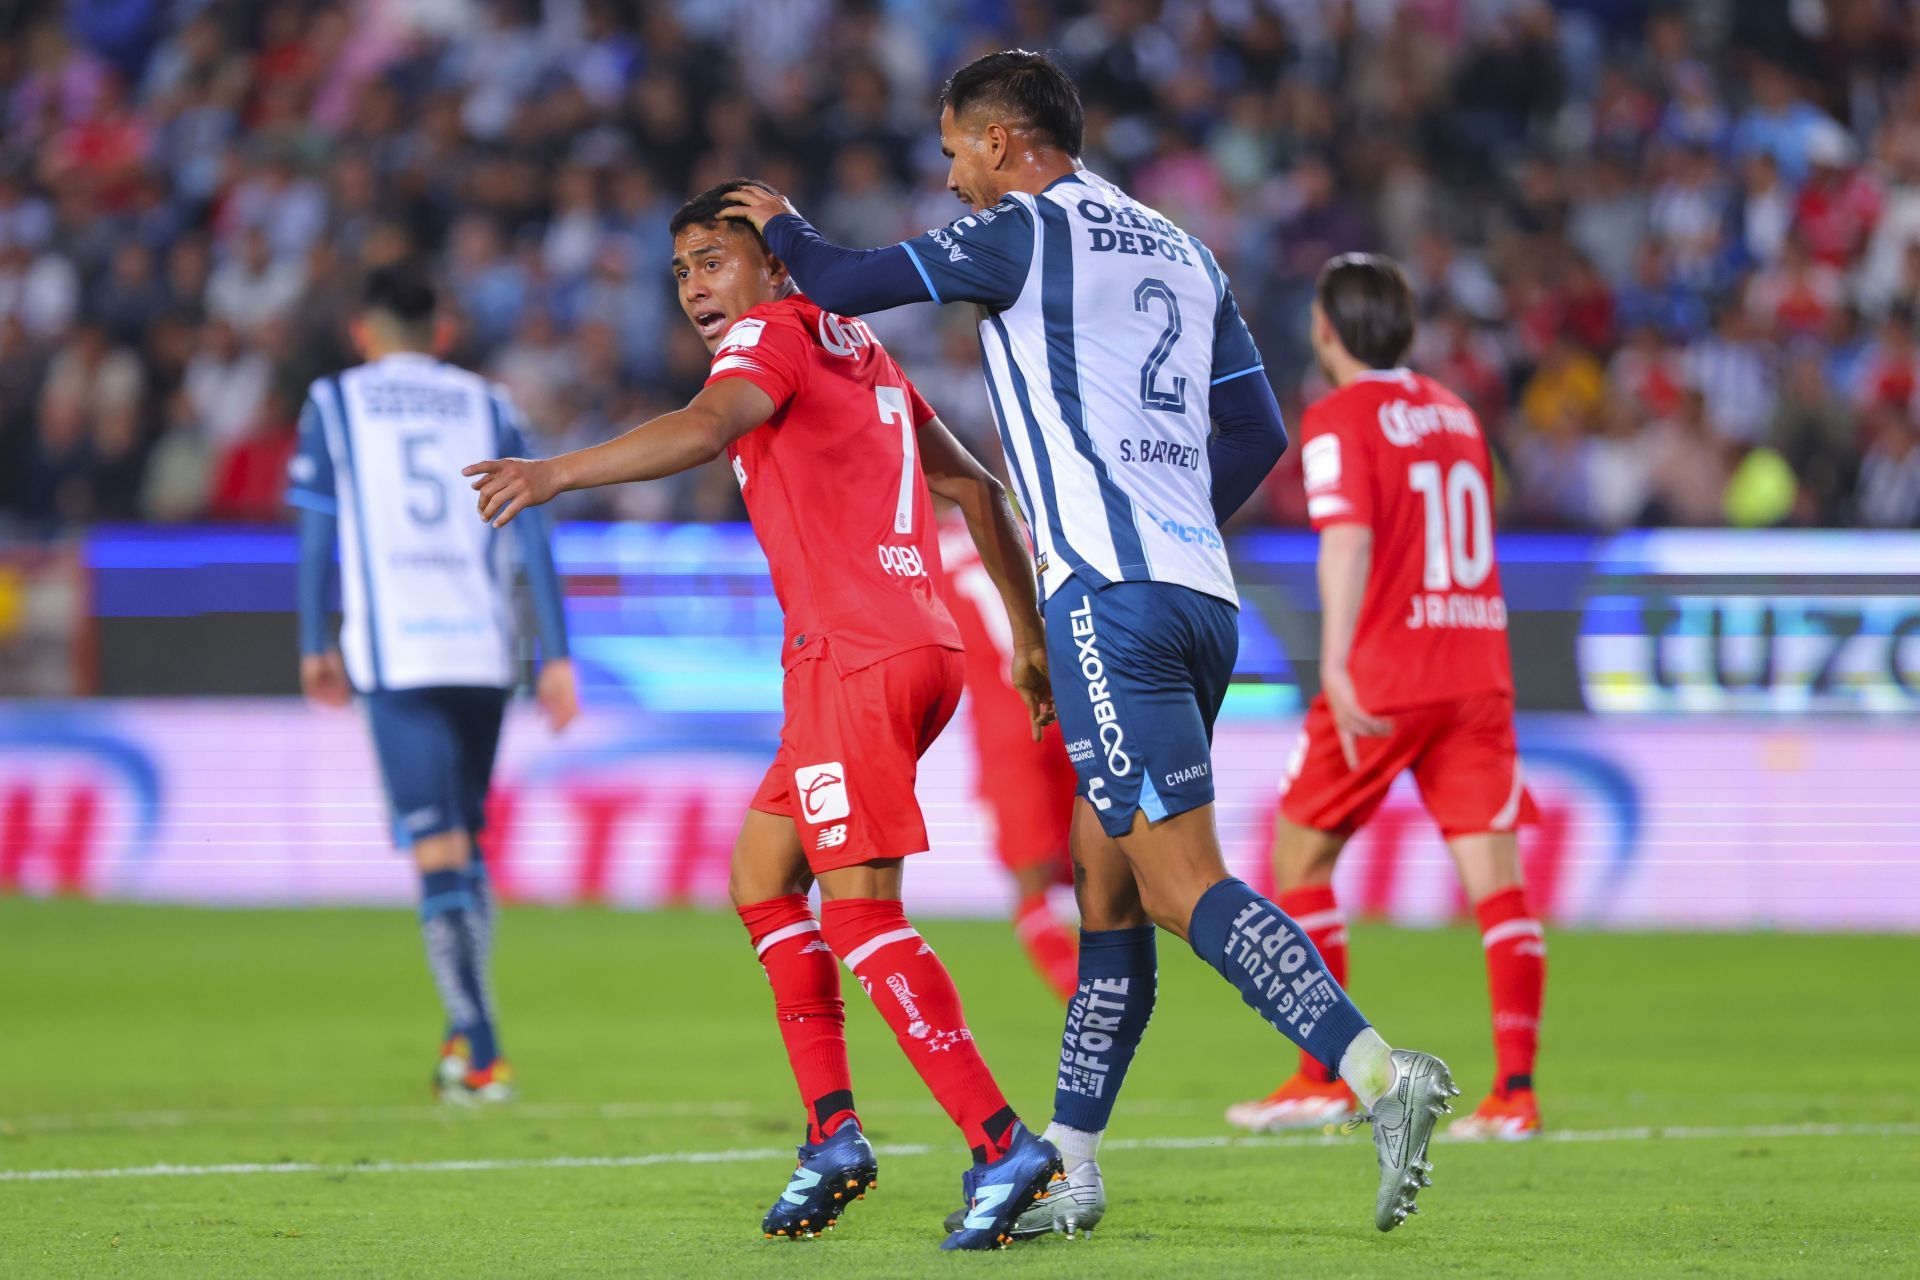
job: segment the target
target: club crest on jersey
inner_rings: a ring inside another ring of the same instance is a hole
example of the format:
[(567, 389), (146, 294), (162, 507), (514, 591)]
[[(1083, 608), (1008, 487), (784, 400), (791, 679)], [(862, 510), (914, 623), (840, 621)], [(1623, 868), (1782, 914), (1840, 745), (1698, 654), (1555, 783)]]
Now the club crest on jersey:
[(813, 825), (846, 819), (851, 811), (845, 781), (845, 769), (839, 761), (800, 767), (794, 771), (794, 789), (800, 801), (802, 819), (808, 824)]
[(843, 357), (853, 357), (858, 351), (873, 344), (872, 334), (863, 321), (822, 311), (818, 320), (818, 332), (822, 346), (832, 354)]

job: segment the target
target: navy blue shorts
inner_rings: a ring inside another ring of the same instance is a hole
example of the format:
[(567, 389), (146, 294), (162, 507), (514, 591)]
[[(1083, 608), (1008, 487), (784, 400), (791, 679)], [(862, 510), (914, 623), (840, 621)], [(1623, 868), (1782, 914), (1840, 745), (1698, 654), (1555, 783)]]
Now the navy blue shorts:
[(1154, 822), (1213, 802), (1211, 755), (1211, 733), (1232, 673), (1238, 646), (1238, 610), (1224, 600), (1175, 584), (1126, 580), (1096, 589), (1075, 576), (1062, 585), (1045, 604), (1048, 658), (1061, 728), (1084, 795), (1094, 807), (1107, 834), (1117, 836), (1130, 832), (1136, 811)]
[(505, 690), (482, 687), (436, 687), (370, 692), (365, 697), (376, 752), (394, 822), (396, 845), (407, 849), (414, 841), (455, 830), (478, 833), (484, 825), (484, 809), (508, 694)]

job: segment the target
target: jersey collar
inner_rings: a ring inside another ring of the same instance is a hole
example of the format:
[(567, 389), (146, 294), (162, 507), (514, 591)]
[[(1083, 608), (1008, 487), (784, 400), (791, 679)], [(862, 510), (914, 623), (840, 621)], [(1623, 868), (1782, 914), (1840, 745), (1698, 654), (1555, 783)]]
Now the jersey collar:
[(1413, 374), (1409, 368), (1403, 366), (1390, 369), (1370, 370), (1355, 375), (1353, 381), (1394, 381), (1404, 383), (1412, 382)]

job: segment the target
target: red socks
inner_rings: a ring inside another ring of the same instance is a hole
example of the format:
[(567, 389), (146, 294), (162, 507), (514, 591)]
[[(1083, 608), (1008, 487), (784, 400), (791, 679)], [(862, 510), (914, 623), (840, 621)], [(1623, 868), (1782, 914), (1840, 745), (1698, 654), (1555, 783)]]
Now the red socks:
[(1078, 989), (1078, 951), (1075, 937), (1052, 911), (1045, 891), (1024, 896), (1016, 910), (1014, 929), (1033, 966), (1062, 1000), (1070, 1003)]
[(804, 895), (794, 894), (737, 908), (774, 991), (775, 1009), (786, 1050), (808, 1117), (808, 1141), (816, 1144), (832, 1134), (854, 1111), (837, 966)]
[(899, 900), (839, 899), (823, 902), (820, 927), (827, 942), (849, 967), (895, 1034), (907, 1058), (961, 1132), (978, 1161), (998, 1158), (1015, 1117), (980, 1055), (966, 1025), (959, 995), (945, 967), (908, 921)]
[(1496, 1059), (1495, 1094), (1503, 1098), (1516, 1089), (1531, 1089), (1544, 991), (1546, 946), (1542, 926), (1530, 913), (1523, 886), (1514, 886), (1486, 896), (1475, 908), (1483, 939), (1489, 978)]
[[(1301, 887), (1281, 894), (1276, 903), (1309, 938), (1320, 953), (1332, 980), (1344, 989), (1347, 981), (1348, 937), (1345, 920), (1338, 907), (1334, 890), (1330, 884)], [(1303, 1049), (1300, 1056), (1300, 1072), (1305, 1078), (1329, 1085), (1338, 1079), (1336, 1068), (1323, 1064)]]

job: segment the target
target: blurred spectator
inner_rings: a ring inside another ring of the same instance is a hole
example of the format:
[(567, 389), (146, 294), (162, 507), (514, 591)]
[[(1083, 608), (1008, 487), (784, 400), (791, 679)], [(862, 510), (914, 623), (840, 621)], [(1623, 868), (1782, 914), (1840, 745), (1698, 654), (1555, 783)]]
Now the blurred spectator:
[(293, 258), (274, 258), (271, 243), (263, 227), (251, 226), (241, 232), (237, 249), (214, 269), (207, 283), (206, 304), (209, 314), (243, 331), (251, 331), (289, 311), (299, 302), (305, 283), (301, 262)]
[(1794, 519), (1803, 525), (1843, 524), (1850, 516), (1850, 504), (1859, 462), (1855, 424), (1847, 406), (1833, 394), (1826, 380), (1824, 363), (1816, 346), (1803, 343), (1792, 352), (1785, 365), (1780, 401), (1765, 437), (1767, 446), (1779, 454), (1798, 477), (1800, 497)]
[[(1634, 520), (1771, 523), (1787, 493), (1793, 522), (1908, 521), (1920, 382), (1920, 25), (1905, 0), (1829, 6), (1825, 26), (1786, 23), (1786, 4), (1650, 4), (1637, 0), (1289, 0), (1181, 5), (1124, 0), (997, 4), (463, 0), (319, 5), (27, 5), (0, 63), (0, 528), (111, 518), (268, 518), (272, 469), (305, 383), (353, 358), (343, 329), (367, 267), (413, 254), (431, 261), (446, 287), (451, 355), (511, 383), (542, 450), (594, 441), (684, 397), (707, 366), (679, 315), (666, 265), (670, 213), (697, 186), (749, 172), (768, 178), (838, 239), (879, 244), (955, 216), (930, 107), (939, 75), (974, 52), (1017, 44), (1063, 50), (1086, 94), (1089, 163), (1204, 238), (1229, 272), (1289, 415), (1317, 390), (1304, 331), (1312, 278), (1332, 253), (1384, 247), (1406, 260), (1425, 314), (1413, 361), (1467, 396), (1506, 461), (1506, 522), (1617, 527)], [(970, 326), (925, 307), (885, 319), (886, 339), (955, 428), (989, 454), (995, 447)], [(569, 497), (573, 515), (735, 519), (738, 488), (719, 466), (678, 484)], [(1287, 461), (1258, 506), (1266, 519), (1301, 520), (1297, 473)]]
[(1866, 430), (1870, 443), (1861, 462), (1856, 503), (1861, 524), (1872, 527), (1910, 529), (1920, 526), (1920, 427), (1910, 417), (1882, 407), (1868, 414)]

